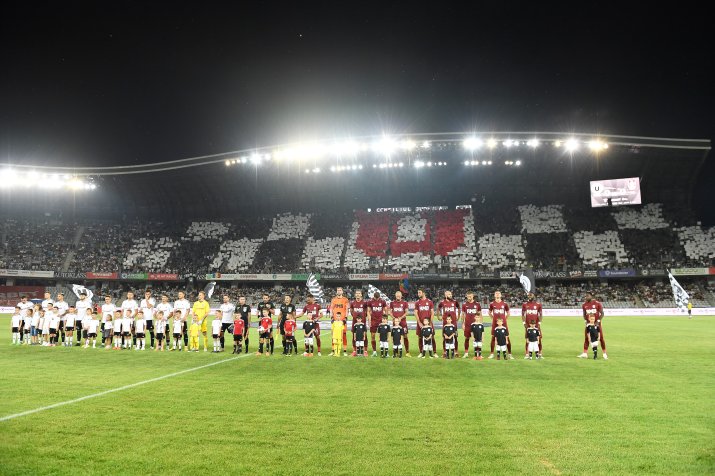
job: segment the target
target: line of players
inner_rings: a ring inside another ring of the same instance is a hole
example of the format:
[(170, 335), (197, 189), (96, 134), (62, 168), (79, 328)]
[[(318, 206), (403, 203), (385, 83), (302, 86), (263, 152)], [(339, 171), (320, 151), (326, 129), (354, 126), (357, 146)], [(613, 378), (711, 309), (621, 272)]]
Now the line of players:
[[(33, 305), (24, 295), (11, 322), (14, 343), (31, 343), (53, 346), (61, 340), (64, 346), (80, 345), (82, 340), (95, 346), (98, 333), (106, 344), (116, 349), (127, 348), (146, 349), (146, 333), (150, 338), (150, 349), (163, 350), (171, 337), (171, 350), (181, 350), (183, 337), (183, 348), (198, 351), (198, 338), (203, 335), (204, 351), (208, 348), (207, 321), (210, 309), (203, 292), (199, 292), (198, 299), (192, 306), (181, 291), (172, 304), (164, 294), (158, 305), (148, 289), (143, 300), (137, 303), (131, 290), (119, 308), (114, 305), (110, 296), (106, 296), (101, 307), (101, 320), (92, 317), (96, 312), (86, 294), (81, 295), (75, 306), (69, 306), (61, 292), (53, 303), (48, 292), (40, 305)], [(389, 304), (376, 292), (369, 301), (363, 299), (362, 291), (357, 290), (353, 302), (347, 299), (342, 288), (338, 288), (327, 310), (332, 322), (352, 320), (352, 355), (367, 355), (367, 329), (370, 333), (373, 355), (377, 355), (377, 343), (384, 316), (395, 325), (401, 328), (399, 351), (404, 347), (405, 355), (410, 357), (407, 318), (409, 306), (399, 290)], [(481, 358), (482, 309), (473, 292), (468, 292), (466, 301), (460, 306), (449, 291), (445, 291), (443, 300), (437, 304), (437, 312), (443, 324), (442, 357), (458, 357), (458, 333), (460, 321), (464, 339), (464, 358), (468, 358), (469, 342), (473, 338), (474, 358)], [(249, 331), (252, 311), (243, 295), (236, 306), (228, 295), (224, 295), (212, 325), (213, 352), (223, 351), (225, 343), (224, 335), (228, 330), (234, 337), (234, 353), (249, 352)], [(278, 329), (282, 339), (283, 353), (297, 352), (293, 324), (286, 325), (289, 316), (299, 317), (289, 295), (284, 296), (284, 301), (277, 309), (265, 293), (256, 307), (261, 321), (265, 310), (271, 320), (270, 326), (266, 327), (259, 322), (259, 353), (273, 352), (275, 345), (271, 317), (278, 311), (279, 315)], [(525, 331), (525, 358), (529, 358), (531, 353), (542, 359), (542, 308), (532, 293), (528, 293), (526, 302), (522, 304), (521, 316)], [(492, 320), (489, 358), (493, 358), (495, 345), (506, 345), (506, 358), (513, 359), (508, 331), (509, 307), (497, 290), (487, 312)], [(417, 319), (417, 336), (420, 355), (425, 356), (425, 341), (435, 352), (434, 333), (435, 305), (420, 288), (413, 310)], [(584, 320), (589, 324), (589, 316), (593, 316), (604, 359), (608, 359), (602, 327), (603, 307), (588, 292), (582, 308)], [(301, 316), (314, 325), (310, 339), (316, 342), (319, 356), (321, 349), (320, 330), (321, 306), (310, 296)], [(592, 347), (593, 329), (585, 328), (583, 359), (588, 349)], [(341, 351), (347, 353), (347, 326), (343, 325)], [(364, 341), (355, 326), (361, 321), (367, 327)], [(500, 340), (500, 319), (506, 339)], [(155, 327), (154, 316), (162, 323)], [(312, 354), (306, 345), (305, 355)], [(173, 320), (171, 335), (169, 319)], [(532, 323), (536, 331), (529, 332)], [(76, 344), (74, 338), (75, 328), (77, 333)], [(189, 333), (193, 340), (189, 346)]]

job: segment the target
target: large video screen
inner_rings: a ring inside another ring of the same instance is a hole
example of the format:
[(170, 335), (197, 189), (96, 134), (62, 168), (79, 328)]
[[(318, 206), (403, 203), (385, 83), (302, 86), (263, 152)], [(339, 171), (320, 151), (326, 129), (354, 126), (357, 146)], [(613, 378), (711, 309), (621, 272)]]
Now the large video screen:
[(640, 181), (638, 177), (625, 178), (595, 181), (590, 182), (591, 203), (592, 207), (616, 206), (641, 204), (641, 200)]

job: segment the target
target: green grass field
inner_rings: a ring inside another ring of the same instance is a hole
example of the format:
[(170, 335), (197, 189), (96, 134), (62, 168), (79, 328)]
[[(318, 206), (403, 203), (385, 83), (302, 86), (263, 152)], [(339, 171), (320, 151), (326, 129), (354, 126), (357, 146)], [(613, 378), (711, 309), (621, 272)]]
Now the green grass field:
[(0, 422), (1, 474), (75, 474), (79, 473), (132, 474), (184, 473), (313, 474), (626, 474), (643, 473), (714, 474), (715, 466), (715, 318), (653, 317), (607, 317), (605, 329), (610, 361), (577, 359), (583, 339), (581, 318), (545, 318), (544, 361), (522, 361), (523, 339), (513, 325), (515, 361), (431, 360), (327, 357), (327, 331), (323, 335), (323, 358), (234, 356), (229, 353), (166, 353), (11, 346), (7, 315), (0, 321), (0, 418), (216, 362), (223, 363)]

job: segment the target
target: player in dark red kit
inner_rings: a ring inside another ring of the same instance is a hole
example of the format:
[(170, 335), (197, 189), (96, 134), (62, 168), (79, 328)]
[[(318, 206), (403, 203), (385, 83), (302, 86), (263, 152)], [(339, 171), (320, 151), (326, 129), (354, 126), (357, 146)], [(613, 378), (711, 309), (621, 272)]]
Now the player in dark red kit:
[[(495, 337), (494, 330), (497, 326), (497, 319), (503, 319), (503, 326), (508, 330), (508, 318), (510, 309), (507, 303), (502, 300), (502, 296), (500, 291), (496, 291), (494, 294), (494, 301), (491, 302), (489, 306), (489, 314), (492, 319), (491, 332), (490, 354), (488, 358), (492, 360), (493, 356), (495, 343)], [(507, 342), (508, 358), (513, 360), (511, 348), (511, 341), (509, 338)]]
[(352, 334), (352, 356), (356, 356), (356, 344), (355, 327), (358, 317), (362, 318), (363, 323), (367, 322), (368, 308), (368, 302), (363, 299), (362, 290), (355, 290), (355, 300), (349, 303), (349, 311), (352, 318), (351, 328)]
[[(424, 290), (420, 289), (418, 291), (418, 299), (415, 303), (415, 312), (417, 320), (417, 335), (420, 337), (424, 319), (428, 319), (430, 325), (434, 330), (434, 324), (433, 320), (434, 316), (434, 305), (432, 301), (426, 297)], [(419, 352), (423, 353), (423, 347), (422, 340), (418, 338)]]
[(313, 336), (315, 340), (317, 347), (318, 352), (318, 356), (321, 356), (320, 322), (319, 324), (321, 307), (320, 304), (315, 303), (314, 297), (309, 295), (307, 298), (307, 304), (304, 306), (302, 315), (307, 319), (311, 319), (314, 323), (314, 331)]
[(476, 317), (481, 315), (482, 311), (480, 303), (474, 299), (474, 294), (471, 290), (466, 293), (466, 301), (462, 304), (461, 311), (461, 318), (463, 326), (463, 334), (465, 339), (464, 348), (464, 354), (463, 358), (467, 358), (469, 353), (469, 343), (471, 336), (471, 326), (474, 322)]
[(538, 358), (543, 358), (542, 353), (542, 335), (543, 333), (541, 328), (542, 314), (542, 307), (541, 303), (537, 302), (535, 298), (535, 294), (532, 292), (527, 293), (527, 302), (522, 304), (522, 321), (525, 328), (525, 359), (529, 359), (528, 342), (528, 336), (526, 332), (531, 321), (535, 321), (535, 327), (539, 330), (538, 343), (539, 352), (538, 353)]
[[(591, 292), (587, 292), (585, 296), (585, 301), (582, 306), (583, 316), (586, 325), (589, 325), (589, 316), (594, 316), (599, 329), (599, 339), (604, 359), (608, 360), (606, 352), (606, 345), (603, 333), (603, 327), (602, 322), (604, 315), (603, 305), (598, 301), (594, 299)], [(588, 331), (584, 328), (584, 344), (583, 353), (578, 356), (580, 358), (588, 358), (589, 338)]]
[(395, 300), (391, 301), (388, 308), (388, 312), (393, 322), (395, 318), (399, 319), (399, 324), (403, 329), (403, 339), (406, 355), (410, 356), (409, 350), (408, 329), (406, 317), (409, 307), (408, 302), (403, 300), (403, 294), (398, 290), (395, 294)]
[[(447, 319), (451, 317), (451, 322), (455, 329), (458, 327), (459, 309), (459, 303), (453, 299), (451, 291), (448, 290), (444, 292), (444, 299), (438, 303), (438, 311), (441, 317), (443, 329), (446, 324), (447, 326)], [(458, 339), (457, 332), (455, 331), (453, 340), (450, 344), (454, 344), (454, 357), (459, 357), (458, 352)], [(443, 358), (446, 357), (446, 353), (444, 333), (443, 331)]]
[(376, 338), (378, 327), (381, 323), (387, 308), (386, 300), (382, 299), (379, 292), (374, 292), (372, 299), (368, 301), (369, 327), (371, 336), (372, 356), (377, 357), (376, 346)]

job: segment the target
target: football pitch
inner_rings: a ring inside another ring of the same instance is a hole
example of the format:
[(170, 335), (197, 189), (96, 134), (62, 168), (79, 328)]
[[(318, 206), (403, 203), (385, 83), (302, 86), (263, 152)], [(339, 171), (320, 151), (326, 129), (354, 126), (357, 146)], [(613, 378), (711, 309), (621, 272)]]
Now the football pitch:
[[(577, 359), (583, 344), (583, 321), (579, 318), (544, 318), (544, 361), (523, 360), (523, 331), (518, 321), (511, 324), (515, 360), (335, 358), (330, 356), (328, 331), (323, 332), (323, 357), (281, 356), (230, 355), (230, 341), (224, 354), (135, 351), (11, 345), (8, 315), (0, 317), (0, 446), (3, 459), (0, 474), (75, 474), (79, 473), (130, 474), (184, 473), (309, 474), (629, 474), (640, 473), (713, 474), (715, 470), (715, 317), (616, 317), (607, 315), (603, 325), (610, 360)], [(411, 351), (416, 356), (416, 336), (411, 330)], [(257, 350), (257, 337), (252, 329), (251, 351)]]

